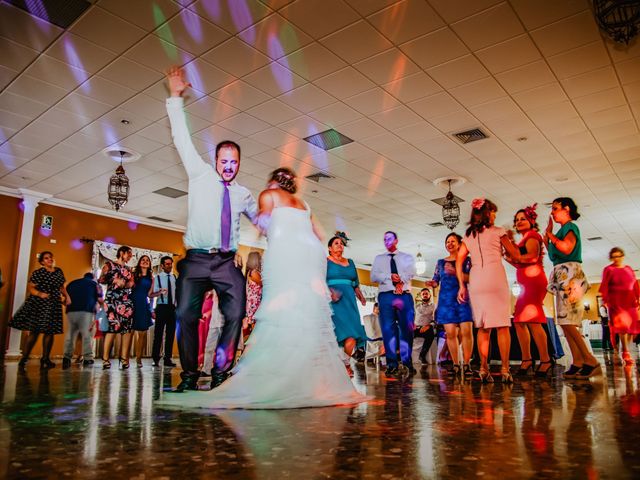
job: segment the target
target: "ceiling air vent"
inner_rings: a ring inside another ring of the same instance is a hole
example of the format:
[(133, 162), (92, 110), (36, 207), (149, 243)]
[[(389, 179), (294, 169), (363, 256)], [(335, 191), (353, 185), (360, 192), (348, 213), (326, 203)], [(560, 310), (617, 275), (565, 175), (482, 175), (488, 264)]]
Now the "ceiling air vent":
[(438, 221), (438, 222), (429, 223), (428, 226), (434, 228), (440, 227), (444, 226), (444, 223)]
[(484, 139), (489, 138), (481, 129), (477, 128), (478, 129), (474, 129), (466, 131), (453, 134), (453, 136), (457, 138), (461, 143), (465, 144)]
[(304, 140), (314, 145), (327, 151), (353, 142), (354, 141), (334, 129), (330, 129), (304, 138)]
[(305, 178), (314, 182), (319, 183), (321, 179), (329, 179), (333, 178), (332, 176), (323, 172), (319, 171), (319, 172), (309, 175), (308, 174)]
[(7, 0), (7, 2), (25, 11), (34, 16), (65, 29), (69, 27), (79, 17), (83, 14), (86, 9), (90, 7), (92, 2), (84, 0), (40, 0), (36, 1), (30, 0)]
[(148, 219), (162, 222), (169, 223), (173, 220), (155, 216), (149, 216)]
[(602, 237), (600, 236), (593, 236), (595, 237), (590, 237), (586, 239), (589, 241), (595, 241), (602, 240)]
[(165, 187), (158, 190), (151, 192), (161, 195), (172, 198), (179, 198), (185, 195), (187, 195), (187, 192), (177, 189), (170, 187)]

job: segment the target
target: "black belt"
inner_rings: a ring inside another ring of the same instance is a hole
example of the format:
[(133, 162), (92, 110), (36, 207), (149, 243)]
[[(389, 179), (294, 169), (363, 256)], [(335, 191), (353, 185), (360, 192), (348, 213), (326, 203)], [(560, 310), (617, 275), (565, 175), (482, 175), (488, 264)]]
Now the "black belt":
[(219, 254), (217, 253), (223, 254), (227, 253), (226, 254), (234, 253), (236, 252), (230, 251), (224, 251), (218, 248), (207, 249), (203, 249), (193, 248), (194, 249), (189, 249), (187, 250), (187, 254)]

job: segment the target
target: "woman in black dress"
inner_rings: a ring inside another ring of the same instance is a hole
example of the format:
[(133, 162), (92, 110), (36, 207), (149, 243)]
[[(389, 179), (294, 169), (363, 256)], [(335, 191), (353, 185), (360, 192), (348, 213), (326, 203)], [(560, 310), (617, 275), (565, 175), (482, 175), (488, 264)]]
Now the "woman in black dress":
[(38, 260), (42, 267), (34, 271), (31, 275), (28, 285), (30, 295), (22, 306), (15, 314), (9, 325), (14, 328), (29, 332), (19, 367), (23, 369), (34, 346), (41, 332), (43, 336), (43, 350), (41, 360), (41, 368), (45, 370), (56, 366), (50, 359), (50, 353), (53, 345), (54, 335), (63, 333), (62, 303), (70, 303), (70, 299), (64, 286), (65, 278), (62, 270), (55, 266), (53, 254), (49, 251), (43, 251), (38, 255)]
[(109, 328), (105, 335), (103, 354), (103, 369), (109, 369), (111, 365), (109, 358), (110, 351), (116, 334), (122, 334), (122, 339), (120, 356), (121, 368), (126, 370), (129, 366), (129, 354), (131, 343), (131, 335), (133, 324), (133, 301), (131, 293), (134, 282), (132, 271), (126, 264), (131, 259), (132, 251), (129, 246), (121, 246), (117, 252), (117, 258), (115, 262), (109, 261), (103, 266), (99, 283), (107, 285), (105, 300)]

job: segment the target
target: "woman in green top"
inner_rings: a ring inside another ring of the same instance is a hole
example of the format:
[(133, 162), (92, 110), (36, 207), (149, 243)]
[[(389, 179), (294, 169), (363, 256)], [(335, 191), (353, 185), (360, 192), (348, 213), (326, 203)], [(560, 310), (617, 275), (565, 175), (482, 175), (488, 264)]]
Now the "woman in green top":
[[(550, 260), (555, 264), (549, 280), (548, 290), (555, 295), (556, 321), (561, 327), (568, 342), (572, 356), (572, 364), (563, 376), (570, 378), (586, 378), (602, 372), (599, 363), (589, 350), (579, 330), (582, 321), (584, 309), (582, 299), (589, 287), (586, 277), (581, 266), (582, 261), (581, 252), (581, 238), (579, 228), (573, 221), (580, 217), (575, 203), (570, 197), (559, 197), (553, 201), (551, 214), (544, 239), (547, 247)], [(562, 226), (554, 235), (553, 230), (554, 221)]]

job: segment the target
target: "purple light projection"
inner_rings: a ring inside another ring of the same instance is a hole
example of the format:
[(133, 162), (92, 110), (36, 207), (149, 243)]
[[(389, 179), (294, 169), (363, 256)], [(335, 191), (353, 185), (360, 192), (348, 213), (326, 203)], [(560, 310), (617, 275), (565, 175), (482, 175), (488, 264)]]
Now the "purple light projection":
[(63, 41), (65, 54), (68, 63), (80, 70), (70, 69), (75, 78), (80, 84), (80, 88), (83, 92), (88, 93), (90, 92), (90, 87), (89, 82), (84, 82), (88, 77), (82, 73), (85, 72), (85, 67), (76, 50), (70, 37), (66, 36)]
[[(229, 2), (231, 9), (232, 20), (237, 30), (243, 30), (248, 26), (253, 24), (253, 17), (247, 4), (246, 0), (234, 0), (233, 2)], [(250, 29), (244, 39), (254, 44), (255, 40), (255, 29)]]
[(128, 224), (128, 228), (133, 231), (136, 231), (139, 225), (136, 221), (129, 221)]
[(5, 134), (4, 129), (0, 127), (0, 159), (4, 168), (12, 170), (16, 168), (16, 167), (13, 161), (14, 156), (12, 147), (7, 141)]
[(52, 234), (52, 230), (43, 228), (41, 228), (39, 229), (40, 235), (41, 235), (45, 237), (50, 237)]
[(281, 64), (274, 61), (270, 65), (272, 73), (282, 92), (287, 92), (293, 88), (293, 79), (289, 69), (288, 61), (284, 58), (285, 53), (282, 45), (275, 32), (270, 32), (268, 38), (268, 54), (273, 59), (281, 58)]
[(183, 10), (181, 16), (183, 24), (188, 32), (190, 32), (192, 38), (198, 42), (198, 43), (202, 43), (203, 37), (202, 32), (202, 28), (200, 16), (188, 10)]
[(194, 89), (204, 93), (206, 93), (206, 87), (203, 81), (195, 61), (193, 61), (184, 66), (186, 77), (191, 84)]
[(116, 241), (115, 237), (108, 236), (103, 239), (104, 242), (111, 243), (116, 243)]
[(75, 239), (70, 242), (70, 247), (74, 250), (80, 250), (82, 249), (84, 245), (82, 241), (78, 239)]
[(202, 4), (205, 10), (210, 16), (214, 21), (220, 21), (221, 17), (221, 0), (202, 0)]

